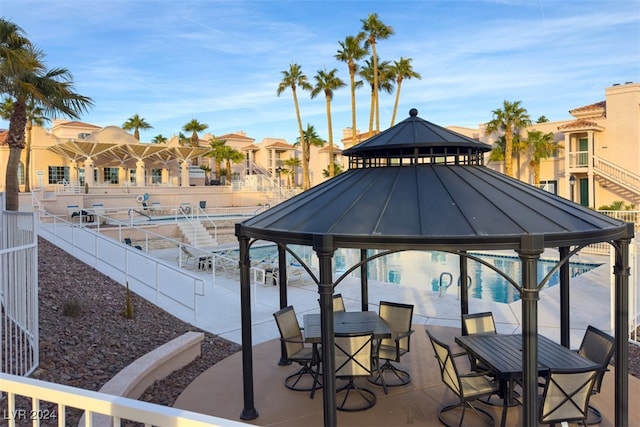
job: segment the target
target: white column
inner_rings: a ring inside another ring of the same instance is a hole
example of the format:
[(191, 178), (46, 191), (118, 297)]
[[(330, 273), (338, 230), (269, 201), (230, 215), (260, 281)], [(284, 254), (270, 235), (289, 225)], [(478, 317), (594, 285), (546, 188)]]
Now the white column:
[(184, 187), (189, 187), (189, 164), (186, 160), (181, 163), (181, 186)]
[(71, 160), (70, 165), (70, 182), (78, 182), (79, 180), (78, 168), (78, 164), (76, 160)]
[(95, 184), (94, 176), (94, 172), (95, 166), (93, 161), (91, 158), (87, 158), (84, 163), (85, 175), (85, 182), (90, 186), (96, 185)]
[(165, 185), (170, 184), (169, 179), (169, 169), (165, 167), (161, 169), (161, 184)]
[(146, 185), (145, 174), (145, 166), (144, 161), (140, 160), (139, 159), (136, 163), (136, 186), (140, 187)]

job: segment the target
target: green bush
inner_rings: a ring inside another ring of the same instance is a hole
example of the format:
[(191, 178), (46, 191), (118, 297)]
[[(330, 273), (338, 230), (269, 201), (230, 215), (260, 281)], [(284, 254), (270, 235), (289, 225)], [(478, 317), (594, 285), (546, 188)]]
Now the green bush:
[(78, 298), (73, 297), (64, 303), (63, 310), (63, 315), (74, 318), (78, 317), (82, 312), (82, 304)]

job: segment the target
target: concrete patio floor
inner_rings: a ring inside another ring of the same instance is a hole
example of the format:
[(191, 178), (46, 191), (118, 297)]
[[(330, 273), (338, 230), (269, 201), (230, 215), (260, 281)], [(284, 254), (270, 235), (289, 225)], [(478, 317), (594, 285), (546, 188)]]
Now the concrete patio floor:
[[(406, 386), (390, 388), (388, 396), (384, 394), (381, 387), (374, 386), (363, 380), (365, 385), (377, 394), (377, 404), (369, 410), (352, 413), (337, 411), (339, 426), (397, 426), (401, 425), (432, 426), (441, 425), (437, 418), (438, 408), (444, 403), (452, 403), (456, 401), (455, 395), (443, 385), (431, 345), (425, 333), (426, 328), (455, 347), (454, 337), (460, 333), (458, 328), (438, 326), (413, 325), (415, 331), (411, 339), (411, 351), (402, 358), (401, 366), (411, 372), (412, 382)], [(259, 414), (258, 418), (247, 422), (254, 425), (287, 427), (323, 426), (322, 390), (318, 391), (314, 400), (310, 399), (309, 393), (292, 391), (283, 386), (283, 378), (299, 369), (298, 365), (278, 366), (280, 347), (279, 340), (270, 340), (255, 346), (253, 351), (255, 408)], [(243, 408), (241, 353), (237, 353), (212, 367), (195, 380), (179, 397), (174, 407), (238, 421)], [(605, 376), (602, 392), (591, 398), (591, 404), (602, 412), (603, 419), (599, 426), (614, 427), (614, 367)], [(629, 425), (640, 425), (640, 406), (633, 403), (640, 392), (640, 380), (630, 375), (629, 380), (630, 407), (629, 412)], [(521, 406), (508, 409), (507, 426), (521, 426)], [(464, 426), (486, 425), (485, 421), (467, 409)], [(477, 405), (492, 412), (498, 426), (502, 408), (478, 403)], [(461, 411), (447, 412), (447, 419), (455, 423)]]

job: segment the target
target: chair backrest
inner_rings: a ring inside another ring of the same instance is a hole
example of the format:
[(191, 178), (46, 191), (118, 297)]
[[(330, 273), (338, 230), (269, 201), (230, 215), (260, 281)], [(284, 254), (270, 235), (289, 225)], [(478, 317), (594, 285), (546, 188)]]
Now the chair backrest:
[[(391, 331), (392, 338), (381, 339), (380, 346), (395, 346), (395, 340), (399, 334), (410, 332), (414, 307), (413, 305), (384, 301), (380, 301), (379, 310), (379, 315), (385, 322)], [(409, 351), (410, 343), (410, 335), (398, 339), (399, 349), (399, 353), (405, 353)]]
[(462, 314), (462, 335), (493, 334), (497, 333), (494, 318), (492, 312), (479, 312), (481, 313)]
[(343, 298), (341, 294), (334, 294), (333, 297), (333, 311), (336, 312), (342, 312), (346, 311)]
[(606, 369), (610, 362), (615, 350), (615, 338), (594, 327), (589, 325), (586, 330), (578, 352), (580, 355), (600, 365), (601, 369), (597, 377), (594, 387), (594, 392), (600, 392), (602, 382)]
[(79, 205), (75, 204), (73, 205), (67, 205), (67, 212), (70, 217), (73, 213), (79, 213), (81, 209), (80, 209)]
[(282, 340), (285, 345), (286, 352), (288, 356), (293, 355), (304, 348), (302, 333), (293, 306), (288, 306), (273, 314)]
[(132, 246), (132, 240), (130, 238), (126, 237), (124, 239), (124, 243), (127, 245)]
[(437, 339), (427, 330), (427, 334), (430, 340), (434, 350), (435, 356), (438, 362), (443, 383), (449, 387), (456, 395), (462, 397), (462, 388), (460, 383), (458, 371), (449, 346)]
[(195, 255), (188, 249), (184, 246), (181, 245), (180, 247), (183, 253), (189, 257), (195, 257)]
[(372, 359), (373, 337), (373, 333), (358, 333), (356, 334), (335, 334), (334, 338), (335, 354), (335, 373), (336, 377), (372, 376)]
[(588, 409), (589, 399), (599, 371), (596, 367), (588, 370), (583, 369), (569, 370), (556, 370), (550, 369), (545, 386), (540, 406), (539, 421), (546, 424), (558, 423), (564, 421), (584, 421), (588, 414)]

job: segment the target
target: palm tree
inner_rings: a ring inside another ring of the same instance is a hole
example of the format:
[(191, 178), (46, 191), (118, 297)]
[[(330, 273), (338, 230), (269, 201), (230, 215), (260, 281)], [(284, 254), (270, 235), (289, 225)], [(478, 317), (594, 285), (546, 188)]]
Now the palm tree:
[(140, 141), (140, 136), (139, 131), (140, 129), (145, 130), (154, 128), (143, 118), (142, 118), (137, 114), (135, 114), (126, 121), (121, 127), (125, 130), (134, 130), (134, 136), (136, 140)]
[(560, 144), (556, 144), (554, 140), (554, 135), (552, 132), (544, 133), (541, 131), (533, 130), (527, 132), (527, 143), (530, 151), (531, 159), (529, 166), (534, 169), (534, 182), (536, 186), (540, 186), (540, 166), (541, 160), (553, 156), (556, 150), (565, 148)]
[(153, 138), (151, 141), (153, 144), (164, 144), (167, 142), (168, 138), (163, 136), (162, 134), (159, 134), (154, 137)]
[(493, 117), (491, 121), (487, 123), (485, 134), (489, 135), (494, 132), (504, 132), (505, 138), (505, 148), (504, 152), (505, 170), (505, 174), (510, 177), (513, 177), (513, 142), (514, 134), (519, 134), (520, 129), (531, 125), (531, 120), (526, 110), (520, 105), (521, 101), (510, 102), (506, 100), (503, 103), (503, 109), (497, 109), (492, 112)]
[(367, 18), (361, 20), (362, 26), (362, 32), (365, 37), (365, 47), (371, 47), (373, 60), (373, 70), (374, 104), (376, 107), (375, 115), (376, 121), (376, 131), (380, 131), (379, 118), (379, 107), (377, 102), (379, 85), (378, 78), (378, 60), (376, 46), (378, 40), (383, 40), (388, 38), (395, 33), (391, 26), (386, 26), (383, 22), (379, 20), (377, 13), (371, 13)]
[(536, 121), (536, 123), (544, 123), (549, 122), (549, 120), (545, 115), (541, 115)]
[(191, 144), (191, 142), (190, 138), (185, 135), (184, 133), (180, 132), (178, 134), (178, 142), (180, 146), (184, 146), (190, 144)]
[(307, 77), (302, 71), (300, 65), (293, 63), (289, 66), (289, 70), (282, 71), (283, 79), (279, 84), (277, 90), (277, 96), (284, 92), (287, 88), (291, 89), (293, 97), (299, 133), (299, 138), (302, 142), (303, 170), (303, 189), (306, 190), (310, 188), (309, 165), (309, 147), (305, 142), (304, 134), (302, 124), (297, 96), (297, 86), (304, 90), (311, 90), (312, 86), (308, 81)]
[[(307, 124), (307, 128), (303, 132), (303, 137), (297, 139), (293, 146), (305, 146), (309, 147), (312, 145), (318, 147), (323, 147), (326, 141), (321, 138), (317, 133), (314, 126), (310, 124)], [(304, 171), (306, 162), (306, 170), (309, 171), (309, 156), (306, 161), (304, 158), (302, 160), (303, 171)]]
[(400, 96), (401, 86), (404, 79), (408, 79), (415, 78), (421, 80), (421, 75), (413, 70), (411, 65), (412, 59), (410, 58), (405, 58), (401, 57), (399, 61), (394, 61), (393, 68), (396, 79), (397, 86), (396, 90), (396, 94), (390, 127), (394, 125), (395, 120)]
[(290, 157), (281, 163), (286, 167), (281, 171), (288, 175), (288, 187), (291, 187), (296, 182), (295, 178), (295, 174), (296, 168), (300, 167), (301, 163), (300, 159), (297, 157)]
[(231, 183), (231, 164), (232, 162), (237, 164), (242, 162), (245, 157), (240, 151), (236, 150), (229, 146), (224, 145), (221, 149), (221, 156), (224, 161), (226, 161), (226, 176), (227, 184), (230, 185)]
[(202, 155), (206, 157), (210, 157), (214, 158), (215, 168), (215, 179), (219, 181), (221, 177), (221, 164), (223, 160), (224, 149), (226, 142), (225, 140), (221, 140), (215, 137), (214, 137), (209, 140), (209, 143), (211, 150)]
[[(45, 116), (62, 115), (78, 119), (81, 113), (93, 105), (91, 98), (80, 95), (74, 91), (73, 78), (70, 72), (63, 68), (46, 69), (43, 60), (45, 55), (27, 40), (20, 27), (2, 19), (0, 23), (0, 91), (10, 97), (14, 103), (14, 110), (10, 118), (7, 142), (10, 151), (6, 172), (6, 208), (16, 212), (19, 208), (17, 171), (22, 150), (25, 146), (25, 131), (28, 118), (27, 109), (30, 102), (43, 109)], [(16, 53), (14, 49), (22, 49), (22, 54)], [(16, 44), (16, 39), (22, 42)]]
[(369, 123), (369, 132), (373, 132), (374, 113), (376, 109), (377, 101), (377, 97), (376, 92), (382, 90), (388, 93), (393, 92), (393, 82), (395, 79), (391, 65), (389, 61), (378, 62), (378, 90), (375, 89), (375, 83), (373, 63), (373, 58), (370, 59), (365, 61), (365, 65), (361, 68), (359, 73), (362, 78), (369, 83), (371, 90), (371, 99)]
[(183, 126), (182, 130), (186, 132), (192, 132), (192, 135), (190, 139), (190, 146), (195, 147), (199, 145), (199, 139), (198, 132), (201, 132), (205, 130), (209, 127), (207, 124), (201, 123), (195, 118)]
[[(24, 192), (30, 192), (30, 174), (31, 152), (32, 131), (34, 125), (42, 127), (50, 119), (43, 115), (43, 109), (34, 105), (35, 104), (31, 101), (27, 108), (27, 114), (25, 150), (24, 186)], [(14, 104), (12, 100), (8, 98), (5, 98), (0, 106), (0, 117), (6, 120), (9, 120), (14, 110)]]
[(362, 86), (362, 81), (356, 81), (355, 76), (358, 70), (358, 66), (356, 61), (362, 60), (368, 53), (368, 49), (362, 46), (363, 34), (359, 34), (358, 36), (347, 36), (344, 41), (339, 42), (340, 48), (335, 56), (337, 60), (347, 63), (350, 81), (352, 124), (352, 146), (357, 143), (356, 103), (355, 89)]
[(333, 163), (333, 167), (331, 172), (329, 166), (325, 169), (323, 169), (322, 173), (324, 177), (330, 177), (332, 172), (333, 172), (333, 176), (338, 175), (343, 172), (342, 166), (341, 165), (337, 163)]
[[(336, 75), (338, 70), (334, 68), (333, 70), (329, 71), (325, 69), (319, 71), (314, 77), (316, 83), (311, 92), (311, 98), (315, 98), (319, 93), (323, 92), (325, 95), (327, 120), (328, 126), (328, 137), (330, 153), (330, 164), (334, 163), (333, 156), (333, 139), (331, 113), (331, 102), (334, 90), (338, 89), (347, 85)], [(333, 168), (330, 169), (330, 177), (333, 177)]]

